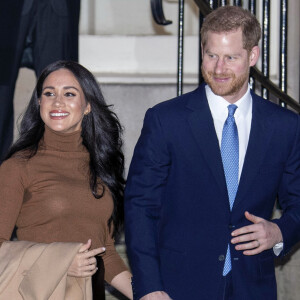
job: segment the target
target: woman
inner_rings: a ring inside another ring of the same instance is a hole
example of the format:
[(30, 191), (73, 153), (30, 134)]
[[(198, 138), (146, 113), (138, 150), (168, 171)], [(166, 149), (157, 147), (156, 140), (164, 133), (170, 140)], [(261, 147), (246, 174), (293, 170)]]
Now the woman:
[[(47, 244), (57, 242), (69, 243), (82, 242), (66, 273), (70, 277), (86, 278), (93, 276), (94, 299), (100, 299), (99, 285), (103, 284), (102, 272), (106, 281), (132, 299), (130, 279), (131, 275), (115, 251), (113, 238), (119, 230), (123, 220), (123, 214), (124, 158), (121, 149), (122, 144), (120, 136), (121, 128), (116, 116), (105, 103), (103, 96), (93, 75), (80, 64), (69, 61), (58, 61), (45, 68), (39, 79), (21, 123), (20, 137), (12, 147), (0, 169), (0, 243), (8, 241), (16, 224), (18, 240)], [(103, 258), (104, 267), (100, 265)]]

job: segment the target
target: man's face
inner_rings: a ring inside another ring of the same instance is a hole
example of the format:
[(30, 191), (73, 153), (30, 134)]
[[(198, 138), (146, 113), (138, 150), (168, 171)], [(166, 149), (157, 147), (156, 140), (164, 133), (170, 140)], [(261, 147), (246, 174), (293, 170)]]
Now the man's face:
[(240, 99), (244, 95), (247, 90), (248, 80), (250, 67), (256, 64), (259, 54), (259, 50), (257, 46), (253, 47), (250, 53), (243, 46), (242, 31), (239, 29), (234, 31), (218, 33), (208, 32), (205, 47), (202, 46), (202, 74), (206, 82), (215, 94), (221, 96), (229, 102), (233, 103)]

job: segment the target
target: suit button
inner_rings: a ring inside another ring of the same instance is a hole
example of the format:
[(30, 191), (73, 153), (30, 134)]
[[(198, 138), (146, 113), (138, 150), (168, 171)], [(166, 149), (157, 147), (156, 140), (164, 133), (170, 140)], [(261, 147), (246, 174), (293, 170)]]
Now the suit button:
[(224, 255), (221, 255), (218, 257), (219, 261), (224, 261), (225, 257)]
[(229, 229), (231, 229), (235, 228), (235, 225), (231, 224), (228, 225)]

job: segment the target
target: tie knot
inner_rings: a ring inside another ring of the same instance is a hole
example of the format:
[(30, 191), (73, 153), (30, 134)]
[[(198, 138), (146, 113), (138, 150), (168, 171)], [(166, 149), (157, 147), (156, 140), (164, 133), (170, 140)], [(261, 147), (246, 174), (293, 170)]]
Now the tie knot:
[(228, 116), (232, 117), (234, 114), (237, 108), (237, 106), (233, 104), (232, 104), (228, 106)]

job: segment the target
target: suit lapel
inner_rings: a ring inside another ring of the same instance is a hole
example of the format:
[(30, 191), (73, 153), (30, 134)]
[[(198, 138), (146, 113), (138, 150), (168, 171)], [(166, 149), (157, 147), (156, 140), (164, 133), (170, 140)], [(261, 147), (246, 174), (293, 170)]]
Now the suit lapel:
[[(187, 106), (191, 111), (189, 115), (189, 122), (191, 129), (201, 153), (224, 196), (228, 200), (227, 204), (229, 210), (229, 203), (223, 165), (218, 141), (211, 113), (207, 101), (204, 85), (201, 85), (196, 91), (190, 99)], [(253, 105), (252, 121), (248, 145), (242, 171), (236, 198), (233, 209), (244, 199), (247, 194), (248, 190), (252, 187), (252, 183), (256, 176), (262, 163), (272, 135), (273, 129), (270, 115), (266, 112), (264, 102), (265, 100), (252, 93)]]
[(268, 101), (259, 97), (252, 93), (253, 105), (253, 110), (251, 127), (248, 145), (246, 153), (242, 171), (238, 189), (236, 199), (234, 203), (233, 209), (244, 199), (247, 194), (248, 190), (252, 187), (252, 183), (256, 176), (262, 163), (271, 138), (273, 130), (270, 117), (264, 109), (264, 101)]
[[(215, 130), (213, 120), (208, 104), (205, 91), (204, 84), (196, 91), (196, 95), (192, 97), (187, 105), (188, 108), (192, 110), (189, 115), (189, 122), (191, 130), (195, 138), (197, 144), (199, 148), (199, 154), (203, 156), (206, 163), (214, 177), (221, 191), (226, 199), (228, 199), (227, 188), (224, 173), (220, 150), (219, 144)], [(229, 207), (229, 201), (228, 203), (228, 209)]]

